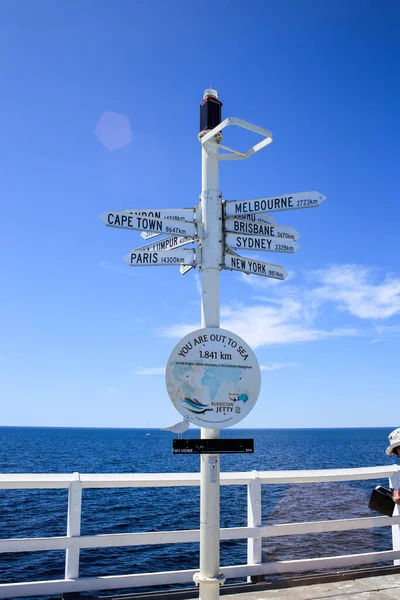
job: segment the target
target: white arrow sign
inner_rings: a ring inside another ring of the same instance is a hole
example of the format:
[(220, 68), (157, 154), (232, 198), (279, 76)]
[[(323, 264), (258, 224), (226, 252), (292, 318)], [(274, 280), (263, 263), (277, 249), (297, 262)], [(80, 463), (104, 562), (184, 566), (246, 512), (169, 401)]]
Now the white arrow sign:
[(178, 209), (139, 209), (135, 210), (131, 209), (127, 209), (120, 212), (122, 212), (138, 216), (149, 217), (173, 220), (187, 222), (195, 222), (195, 208), (180, 208)]
[(281, 266), (250, 259), (233, 253), (224, 253), (224, 261), (225, 269), (233, 270), (243, 272), (249, 274), (254, 274), (270, 278), (282, 280), (286, 278), (288, 274), (286, 270)]
[(151, 239), (159, 236), (163, 234), (157, 233), (145, 232), (145, 231), (140, 234), (142, 238), (146, 240)]
[(156, 252), (167, 251), (172, 250), (182, 246), (190, 244), (198, 241), (198, 238), (191, 238), (176, 236), (170, 236), (133, 250), (130, 252), (158, 251)]
[[(190, 222), (195, 222), (195, 208), (183, 208), (181, 209), (154, 209), (136, 210), (126, 209), (120, 212), (132, 214), (139, 216), (144, 216)], [(150, 239), (161, 235), (160, 233), (146, 232), (142, 232), (141, 235), (144, 239)]]
[(236, 218), (255, 222), (259, 223), (270, 224), (276, 224), (276, 220), (273, 216), (260, 213), (255, 214), (254, 212), (253, 214), (241, 215), (236, 215)]
[(327, 197), (317, 191), (304, 192), (289, 194), (282, 196), (276, 196), (266, 197), (242, 201), (225, 201), (225, 215), (229, 217), (251, 213), (268, 212), (272, 212), (297, 209), (318, 207)]
[(288, 253), (292, 253), (299, 249), (300, 246), (295, 242), (291, 240), (279, 241), (275, 238), (262, 237), (258, 236), (246, 236), (229, 233), (225, 235), (226, 245), (231, 248), (245, 250), (270, 251)]
[(184, 275), (192, 269), (195, 268), (195, 265), (181, 265), (180, 268), (180, 272), (183, 276)]
[(173, 250), (166, 252), (152, 252), (132, 251), (124, 257), (125, 261), (132, 266), (173, 266), (185, 264), (186, 265), (192, 265), (196, 264), (195, 255), (195, 251), (191, 249), (184, 249), (180, 250)]
[(196, 224), (191, 222), (173, 221), (166, 219), (137, 216), (129, 213), (123, 212), (106, 211), (99, 216), (100, 220), (108, 226), (112, 227), (143, 231), (141, 230), (150, 231), (158, 234), (163, 233), (176, 234), (180, 236), (192, 237), (196, 237)]
[(299, 233), (294, 228), (288, 227), (284, 227), (250, 221), (239, 219), (229, 218), (225, 220), (225, 231), (229, 232), (242, 233), (250, 235), (264, 235), (270, 237), (276, 237), (282, 239), (290, 239), (295, 240), (300, 237)]

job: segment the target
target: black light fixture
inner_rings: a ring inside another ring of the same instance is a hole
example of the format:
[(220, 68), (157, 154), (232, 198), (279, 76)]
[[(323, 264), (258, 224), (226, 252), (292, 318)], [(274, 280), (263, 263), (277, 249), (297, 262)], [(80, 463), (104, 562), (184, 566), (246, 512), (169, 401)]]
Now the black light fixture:
[(210, 88), (205, 90), (203, 96), (203, 100), (200, 106), (200, 133), (205, 132), (212, 129), (222, 122), (222, 103), (218, 99), (218, 92), (214, 89)]

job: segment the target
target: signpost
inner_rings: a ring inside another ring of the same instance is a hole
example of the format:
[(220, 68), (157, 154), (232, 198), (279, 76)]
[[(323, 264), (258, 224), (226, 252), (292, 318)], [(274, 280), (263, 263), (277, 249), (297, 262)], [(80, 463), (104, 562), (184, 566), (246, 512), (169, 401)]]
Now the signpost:
[(319, 206), (327, 197), (317, 191), (311, 191), (309, 192), (304, 192), (289, 194), (282, 196), (273, 196), (242, 201), (225, 201), (224, 205), (225, 209), (225, 216), (230, 217), (252, 213), (256, 213), (273, 212), (306, 208), (314, 208)]
[(180, 272), (183, 276), (184, 275), (196, 266), (194, 265), (181, 265), (180, 268)]
[(163, 252), (139, 252), (135, 249), (124, 257), (124, 261), (133, 267), (148, 267), (167, 266), (176, 267), (176, 265), (196, 265), (196, 256), (194, 250), (184, 250), (171, 250)]
[(196, 224), (191, 222), (174, 221), (167, 219), (143, 216), (138, 216), (125, 212), (106, 211), (98, 217), (108, 226), (112, 227), (142, 231), (148, 231), (159, 234), (162, 233), (176, 234), (180, 236), (196, 237)]
[(198, 238), (190, 238), (179, 236), (169, 236), (157, 241), (151, 243), (147, 245), (132, 250), (132, 252), (147, 251), (163, 251), (170, 250), (199, 241)]
[[(174, 453), (200, 453), (200, 568), (193, 578), (199, 586), (200, 600), (219, 600), (219, 586), (226, 580), (220, 569), (220, 454), (227, 452), (252, 452), (252, 440), (239, 441), (220, 439), (220, 429), (230, 426), (242, 420), (254, 406), (260, 391), (260, 371), (256, 357), (246, 342), (231, 332), (220, 328), (220, 270), (225, 269), (282, 280), (288, 276), (284, 267), (241, 256), (229, 249), (292, 253), (300, 248), (296, 241), (300, 236), (294, 228), (277, 226), (274, 217), (265, 213), (317, 207), (327, 198), (318, 191), (304, 192), (239, 201), (224, 201), (219, 190), (219, 160), (245, 160), (272, 142), (271, 131), (236, 118), (221, 119), (221, 105), (216, 90), (208, 89), (204, 93), (200, 116), (201, 127), (199, 137), (202, 147), (202, 188), (200, 204), (197, 208), (151, 209), (103, 212), (99, 218), (109, 227), (142, 231), (141, 236), (148, 239), (165, 234), (169, 236), (131, 251), (124, 259), (132, 266), (179, 266), (183, 275), (198, 264), (201, 271), (201, 302), (202, 328), (188, 335), (176, 345), (169, 359), (166, 371), (167, 390), (175, 407), (184, 416), (201, 427), (201, 440), (174, 440)], [(221, 144), (222, 130), (232, 125), (249, 130), (262, 136), (261, 140), (244, 153)], [(183, 249), (179, 247), (198, 241), (198, 249)]]
[(254, 453), (254, 440), (238, 438), (229, 439), (223, 438), (225, 439), (173, 439), (173, 454), (211, 454)]
[(157, 252), (139, 251), (134, 250), (125, 256), (124, 259), (130, 266), (162, 266), (191, 265), (196, 265), (195, 251), (192, 249), (183, 249), (181, 250), (174, 250)]
[(141, 235), (142, 238), (146, 240), (151, 239), (159, 236), (163, 234), (159, 233), (155, 233), (144, 231), (142, 231), (140, 235)]
[(181, 208), (177, 209), (173, 209), (135, 209), (137, 210), (128, 209), (121, 211), (124, 213), (145, 217), (161, 219), (165, 219), (177, 221), (188, 222), (195, 222), (195, 208)]
[(254, 274), (265, 277), (283, 280), (288, 276), (287, 272), (283, 267), (239, 256), (235, 253), (224, 253), (224, 268), (230, 270), (234, 270), (249, 274)]
[(298, 232), (292, 227), (287, 227), (277, 226), (273, 224), (268, 224), (260, 222), (255, 222), (246, 220), (242, 220), (238, 218), (227, 218), (224, 223), (225, 223), (225, 232), (242, 233), (249, 235), (264, 235), (270, 237), (276, 237), (280, 239), (286, 239), (297, 240), (300, 236)]
[(292, 253), (298, 250), (300, 246), (295, 242), (291, 240), (279, 240), (276, 238), (271, 238), (252, 235), (248, 236), (244, 235), (239, 235), (231, 233), (227, 233), (225, 236), (226, 245), (230, 248), (246, 250), (268, 251), (288, 253)]
[[(139, 216), (151, 217), (182, 221), (191, 222), (195, 222), (195, 208), (183, 208), (181, 209), (150, 209), (138, 210), (127, 209), (122, 211), (122, 212)], [(160, 233), (156, 233), (144, 231), (140, 235), (145, 239), (149, 239), (161, 235)]]
[[(236, 215), (236, 218), (239, 219), (256, 222), (258, 223), (271, 224), (276, 224), (276, 221), (274, 217), (270, 215), (258, 213), (257, 214), (253, 213), (254, 214), (240, 215)], [(226, 224), (226, 219), (225, 222)]]

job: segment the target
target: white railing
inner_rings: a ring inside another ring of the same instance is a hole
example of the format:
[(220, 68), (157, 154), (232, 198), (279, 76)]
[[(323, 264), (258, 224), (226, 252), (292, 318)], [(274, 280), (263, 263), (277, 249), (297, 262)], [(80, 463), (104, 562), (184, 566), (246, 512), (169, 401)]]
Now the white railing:
[[(389, 486), (400, 488), (399, 470), (396, 465), (383, 467), (306, 471), (262, 471), (221, 473), (221, 485), (248, 485), (248, 527), (234, 527), (221, 529), (221, 540), (248, 539), (247, 564), (222, 567), (224, 575), (230, 579), (261, 575), (307, 571), (317, 569), (335, 569), (357, 565), (393, 561), (398, 565), (400, 561), (400, 513), (397, 505), (393, 517), (378, 516), (374, 517), (269, 525), (262, 525), (261, 487), (270, 484), (295, 484), (380, 479), (389, 476)], [(0, 584), (0, 598), (57, 594), (73, 592), (128, 588), (187, 583), (192, 581), (196, 569), (113, 576), (79, 578), (79, 554), (81, 548), (98, 548), (199, 542), (199, 530), (166, 531), (154, 532), (80, 536), (82, 488), (118, 488), (200, 486), (200, 477), (198, 473), (148, 474), (75, 474), (0, 474), (0, 489), (56, 489), (65, 488), (69, 489), (67, 535), (62, 537), (11, 539), (0, 539), (0, 553), (9, 553), (57, 550), (66, 550), (65, 579), (55, 580)], [(263, 538), (314, 533), (373, 528), (383, 526), (392, 526), (392, 550), (318, 558), (313, 558), (262, 563), (261, 543)]]

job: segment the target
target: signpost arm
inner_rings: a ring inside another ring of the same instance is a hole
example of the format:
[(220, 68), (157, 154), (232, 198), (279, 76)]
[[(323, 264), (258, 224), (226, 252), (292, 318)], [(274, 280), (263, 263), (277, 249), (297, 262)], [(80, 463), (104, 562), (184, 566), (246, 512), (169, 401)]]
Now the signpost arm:
[[(202, 144), (202, 179), (201, 212), (203, 228), (201, 276), (201, 287), (202, 327), (220, 327), (220, 272), (222, 261), (222, 199), (219, 190), (219, 150), (217, 145)], [(218, 454), (201, 455), (200, 464), (200, 572), (195, 575), (195, 580), (199, 585), (199, 600), (219, 600), (219, 586), (224, 580), (220, 573), (220, 458)], [(201, 439), (219, 439), (219, 429), (201, 428)], [(218, 100), (215, 90), (206, 90), (204, 102)]]

